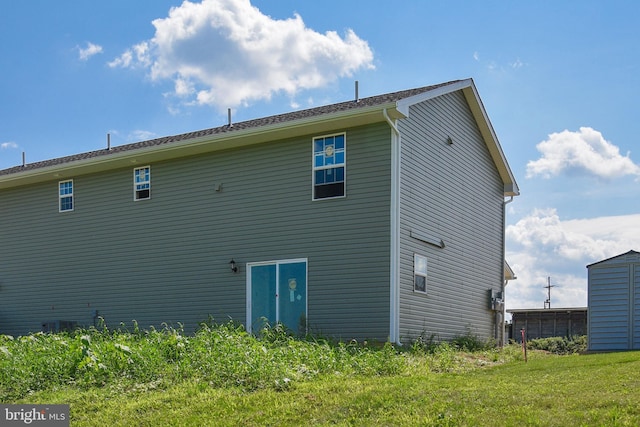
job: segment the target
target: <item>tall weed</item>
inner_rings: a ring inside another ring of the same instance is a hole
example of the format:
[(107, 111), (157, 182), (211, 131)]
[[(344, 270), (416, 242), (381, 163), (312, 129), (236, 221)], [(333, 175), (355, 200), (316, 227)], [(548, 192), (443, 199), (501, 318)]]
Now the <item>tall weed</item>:
[(464, 334), (455, 336), (452, 340), (451, 343), (454, 347), (462, 351), (474, 352), (486, 350), (495, 347), (495, 342), (488, 340), (484, 340), (482, 339), (472, 332), (469, 327)]
[(457, 347), (447, 343), (427, 346), (428, 352), (418, 346), (400, 350), (390, 343), (379, 345), (356, 342), (336, 342), (308, 336), (302, 339), (278, 325), (265, 327), (257, 336), (247, 333), (243, 326), (232, 321), (223, 324), (205, 323), (193, 334), (185, 335), (181, 325), (174, 327), (166, 325), (161, 329), (140, 330), (135, 323), (132, 331), (124, 327), (112, 331), (103, 326), (69, 333), (49, 334), (39, 333), (17, 338), (0, 335), (0, 401), (6, 402), (23, 398), (33, 392), (70, 386), (84, 388), (109, 386), (117, 390), (140, 390), (167, 386), (185, 381), (193, 381), (204, 387), (230, 387), (250, 390), (269, 388), (284, 391), (300, 381), (309, 380), (322, 375), (363, 376), (385, 376), (402, 374), (413, 367), (417, 357), (431, 372), (447, 372), (459, 370), (466, 363)]

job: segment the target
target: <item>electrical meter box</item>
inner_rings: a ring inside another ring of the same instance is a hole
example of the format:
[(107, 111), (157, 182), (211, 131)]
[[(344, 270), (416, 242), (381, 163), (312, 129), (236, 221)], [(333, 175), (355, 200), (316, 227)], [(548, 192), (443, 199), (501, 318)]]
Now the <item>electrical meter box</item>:
[(504, 311), (504, 302), (503, 293), (499, 291), (492, 289), (488, 289), (489, 303), (489, 309), (495, 311)]

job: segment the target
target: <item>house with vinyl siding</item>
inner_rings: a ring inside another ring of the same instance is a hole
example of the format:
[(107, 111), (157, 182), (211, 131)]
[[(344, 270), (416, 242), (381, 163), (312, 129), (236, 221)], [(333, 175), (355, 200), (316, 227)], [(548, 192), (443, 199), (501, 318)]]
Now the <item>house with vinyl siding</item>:
[(108, 328), (136, 322), (142, 328), (181, 324), (189, 332), (209, 318), (222, 322), (233, 319), (255, 333), (265, 322), (281, 322), (294, 332), (310, 332), (342, 339), (408, 341), (423, 333), (445, 339), (470, 331), (484, 338), (494, 337), (503, 314), (505, 204), (520, 192), (472, 79), (467, 79), (333, 104), (203, 130), (13, 167), (0, 171), (0, 333), (15, 335), (104, 322)]

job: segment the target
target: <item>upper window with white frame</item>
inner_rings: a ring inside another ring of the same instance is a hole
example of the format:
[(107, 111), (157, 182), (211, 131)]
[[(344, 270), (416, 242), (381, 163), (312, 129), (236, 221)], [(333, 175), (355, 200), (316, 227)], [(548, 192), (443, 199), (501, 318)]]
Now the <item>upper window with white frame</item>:
[(345, 137), (345, 133), (313, 138), (313, 200), (345, 196), (346, 143), (346, 135)]
[(416, 292), (427, 293), (427, 258), (418, 254), (414, 254), (414, 291)]
[(74, 211), (73, 180), (67, 180), (65, 181), (59, 181), (59, 212)]
[(143, 166), (145, 167), (134, 168), (134, 200), (143, 200), (150, 199), (150, 191), (151, 187), (150, 178), (150, 166)]

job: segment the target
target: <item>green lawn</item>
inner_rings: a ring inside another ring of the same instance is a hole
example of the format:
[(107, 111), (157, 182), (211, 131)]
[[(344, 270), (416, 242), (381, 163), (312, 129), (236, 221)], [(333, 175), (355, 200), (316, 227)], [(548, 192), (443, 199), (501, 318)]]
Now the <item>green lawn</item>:
[[(70, 403), (72, 426), (287, 426), (317, 425), (350, 426), (640, 426), (640, 352), (561, 356), (531, 351), (528, 363), (524, 362), (517, 346), (510, 346), (501, 351), (489, 350), (462, 352), (444, 344), (426, 351), (418, 349), (398, 351), (391, 346), (369, 348), (359, 344), (335, 345), (322, 342), (304, 342), (281, 336), (260, 341), (244, 333), (223, 329), (222, 333), (210, 330), (199, 337), (182, 337), (177, 331), (110, 335), (80, 335), (57, 337), (54, 342), (67, 342), (55, 350), (61, 364), (75, 354), (76, 360), (68, 364), (69, 372), (51, 367), (55, 374), (48, 374), (44, 365), (29, 371), (27, 360), (47, 360), (45, 345), (53, 345), (50, 336), (41, 336), (31, 340), (43, 344), (26, 356), (17, 356), (18, 340), (0, 342), (0, 392), (5, 403)], [(54, 379), (38, 388), (27, 380), (33, 373)], [(151, 352), (168, 348), (147, 360), (142, 352)], [(133, 368), (130, 364), (145, 365), (145, 369)], [(10, 384), (16, 375), (26, 376)], [(66, 348), (70, 357), (60, 353)]]
[(640, 352), (610, 354), (554, 356), (533, 359), (526, 363), (520, 361), (458, 373), (413, 372), (407, 375), (346, 377), (339, 375), (329, 375), (295, 384), (286, 391), (267, 389), (248, 392), (237, 389), (211, 387), (207, 384), (187, 381), (162, 390), (137, 389), (124, 392), (108, 388), (96, 388), (85, 391), (70, 389), (53, 393), (40, 393), (24, 400), (29, 402), (70, 403), (73, 426), (109, 425), (114, 426), (298, 426), (306, 425), (395, 426), (640, 426)]

